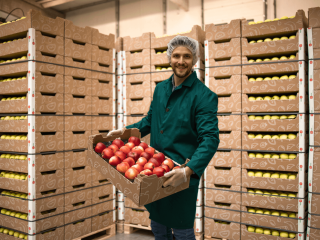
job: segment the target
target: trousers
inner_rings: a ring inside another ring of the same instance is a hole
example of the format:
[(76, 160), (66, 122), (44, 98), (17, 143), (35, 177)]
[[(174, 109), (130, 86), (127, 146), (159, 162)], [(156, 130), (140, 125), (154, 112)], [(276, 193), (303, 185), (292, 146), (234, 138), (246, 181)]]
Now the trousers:
[[(154, 221), (152, 219), (151, 221), (151, 228), (156, 240), (173, 240), (173, 236), (174, 234), (175, 239), (178, 240), (195, 240), (194, 228), (184, 229), (178, 229), (170, 228)], [(173, 234), (172, 233), (173, 230)]]

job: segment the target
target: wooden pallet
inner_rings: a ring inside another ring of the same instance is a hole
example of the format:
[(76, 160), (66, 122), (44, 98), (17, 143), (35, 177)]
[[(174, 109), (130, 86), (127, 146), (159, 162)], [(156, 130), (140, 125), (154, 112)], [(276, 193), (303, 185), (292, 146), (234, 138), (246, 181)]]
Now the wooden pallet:
[(141, 229), (147, 230), (151, 230), (151, 226), (144, 226), (140, 224), (126, 224), (125, 222), (124, 227), (124, 233), (126, 234), (130, 234)]
[(204, 239), (207, 240), (205, 239), (216, 240), (229, 240), (227, 239), (222, 239), (224, 238), (220, 239), (222, 238), (216, 238), (209, 236), (204, 236)]
[(117, 233), (123, 233), (124, 231), (124, 220), (118, 220), (116, 223), (116, 227)]
[(78, 238), (72, 239), (75, 240), (104, 240), (109, 238), (115, 235), (116, 233), (116, 224), (113, 224), (107, 227), (90, 233), (82, 236)]
[(204, 240), (204, 236), (203, 232), (201, 233), (195, 233), (195, 236), (196, 240)]

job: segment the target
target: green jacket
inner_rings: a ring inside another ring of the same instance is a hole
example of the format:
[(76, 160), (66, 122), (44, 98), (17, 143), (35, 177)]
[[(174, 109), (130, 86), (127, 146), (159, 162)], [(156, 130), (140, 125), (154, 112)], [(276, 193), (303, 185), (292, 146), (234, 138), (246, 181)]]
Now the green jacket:
[(199, 180), (216, 151), (220, 142), (217, 116), (218, 96), (202, 83), (197, 77), (194, 71), (189, 77), (172, 92), (172, 79), (173, 75), (168, 79), (158, 84), (155, 89), (152, 102), (147, 116), (137, 123), (128, 126), (125, 128), (139, 128), (142, 138), (151, 132), (151, 140), (150, 145), (172, 159), (182, 165), (188, 157), (190, 161), (187, 165), (196, 173), (191, 176), (189, 188), (177, 193), (149, 204), (145, 205), (150, 214), (150, 219), (169, 227), (172, 228), (182, 229), (193, 228), (194, 224), (196, 209), (196, 204)]

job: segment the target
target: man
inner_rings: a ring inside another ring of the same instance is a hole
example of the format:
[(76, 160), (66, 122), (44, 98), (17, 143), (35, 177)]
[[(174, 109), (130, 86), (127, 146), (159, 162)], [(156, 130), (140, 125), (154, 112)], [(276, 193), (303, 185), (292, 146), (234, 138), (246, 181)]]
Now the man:
[[(190, 38), (182, 36), (178, 36), (169, 41), (167, 53), (169, 61), (174, 73), (170, 78), (158, 84), (155, 89), (152, 102), (147, 116), (137, 123), (127, 126), (126, 128), (139, 128), (142, 138), (151, 132), (151, 146), (182, 165), (188, 157), (190, 159), (186, 168), (174, 170), (165, 174), (169, 179), (164, 183), (164, 187), (171, 185), (175, 187), (187, 181), (187, 179), (190, 175), (190, 181), (189, 188), (177, 193), (149, 204), (144, 207), (150, 212), (151, 226), (156, 240), (172, 240), (172, 228), (176, 240), (194, 240), (195, 238), (193, 226), (195, 218), (197, 194), (198, 192), (199, 180), (216, 151), (219, 144), (219, 134), (217, 114), (217, 110), (218, 100), (217, 95), (208, 88), (197, 78), (193, 68), (198, 59), (198, 45), (196, 41)], [(121, 134), (125, 128), (109, 132), (109, 135)]]

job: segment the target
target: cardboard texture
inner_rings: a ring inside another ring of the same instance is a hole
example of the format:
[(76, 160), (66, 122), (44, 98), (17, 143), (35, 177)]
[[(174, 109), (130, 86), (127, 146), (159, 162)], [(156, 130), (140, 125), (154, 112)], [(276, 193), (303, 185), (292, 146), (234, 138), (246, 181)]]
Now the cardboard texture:
[(115, 48), (117, 52), (123, 51), (123, 38), (122, 37), (118, 37), (115, 42)]
[(108, 201), (103, 201), (103, 202), (98, 204), (94, 204), (92, 207), (92, 216), (94, 216), (100, 214), (100, 213), (112, 210), (114, 210), (113, 205), (113, 201), (111, 200), (106, 200)]
[(43, 240), (51, 240), (62, 239), (64, 238), (65, 228), (63, 227), (59, 227), (57, 228), (49, 229), (48, 228), (46, 232), (38, 234), (37, 237), (38, 239)]
[(69, 168), (65, 168), (65, 173), (64, 186), (67, 187), (77, 185), (81, 185), (79, 184), (90, 182), (92, 181), (91, 172), (91, 166), (80, 166), (82, 167)]
[(313, 215), (309, 214), (309, 216), (308, 216), (310, 220), (309, 221), (308, 227), (309, 226), (313, 228), (316, 228), (320, 230), (320, 216), (318, 215)]
[(236, 115), (232, 115), (232, 114), (230, 115), (218, 115), (218, 127), (220, 131), (241, 131), (241, 116), (240, 114)]
[(219, 136), (220, 142), (218, 148), (219, 149), (241, 149), (241, 131), (230, 131), (230, 133), (221, 133), (220, 131)]
[[(36, 152), (38, 153), (48, 151), (62, 151), (64, 147), (64, 133), (62, 132), (56, 132), (42, 133), (36, 132), (35, 134), (35, 138)], [(3, 151), (8, 151), (8, 148), (9, 149), (14, 152), (28, 152), (28, 141), (26, 140), (18, 140), (0, 139), (0, 150)]]
[(242, 85), (241, 81), (242, 77), (241, 75), (232, 75), (230, 76), (226, 76), (222, 78), (210, 77), (209, 78), (209, 86), (208, 84), (209, 89), (216, 93), (218, 95), (230, 94), (235, 93), (241, 93)]
[[(209, 54), (208, 57), (212, 59), (218, 59), (235, 56), (241, 56), (241, 42), (244, 40), (240, 38), (233, 38), (228, 42), (215, 43), (214, 41), (209, 41), (208, 44), (208, 50)], [(243, 48), (243, 44), (242, 42), (242, 46)]]
[[(230, 66), (222, 67), (224, 66), (220, 66), (218, 67), (214, 67), (206, 68), (206, 76), (213, 77), (225, 78), (234, 75), (240, 75), (242, 71), (242, 67), (240, 66)], [(238, 63), (237, 65), (239, 65)]]
[(230, 151), (220, 151), (218, 150), (214, 155), (211, 160), (208, 166), (228, 167), (232, 167), (241, 168), (241, 164), (242, 158), (241, 153), (243, 152), (239, 151), (232, 150)]
[(92, 43), (92, 29), (94, 28), (88, 27), (81, 27), (75, 26), (73, 22), (69, 20), (64, 20), (65, 22), (65, 38), (71, 39), (82, 43)]
[(111, 130), (115, 129), (114, 122), (114, 120), (115, 116), (97, 115), (93, 116), (92, 117), (92, 130), (96, 130), (94, 131), (101, 130)]
[(314, 145), (319, 146), (320, 146), (320, 132), (316, 131), (314, 133)]
[(191, 38), (197, 41), (202, 44), (204, 44), (203, 43), (205, 39), (205, 31), (203, 31), (201, 27), (197, 25), (194, 25), (189, 33), (184, 33), (175, 35), (160, 37), (156, 37), (154, 33), (151, 33), (151, 48), (162, 48), (167, 47), (168, 43), (175, 37), (179, 35), (182, 36), (186, 36)]
[(80, 131), (91, 130), (92, 126), (92, 117), (88, 115), (78, 113), (65, 113), (64, 120), (64, 131), (68, 132), (69, 131)]
[[(233, 65), (241, 65), (242, 61), (241, 56), (230, 56), (232, 57), (224, 58), (216, 58), (218, 59), (212, 58), (206, 58), (206, 66), (211, 67), (215, 67), (215, 68), (219, 67), (223, 67), (227, 66), (229, 68)], [(240, 72), (233, 72), (233, 74), (224, 74), (226, 75), (230, 75), (241, 74), (241, 66), (240, 68)], [(210, 75), (211, 77), (211, 74)]]
[(50, 18), (46, 16), (42, 15), (42, 13), (38, 11), (32, 10), (31, 10), (27, 12), (26, 18), (12, 23), (1, 26), (0, 33), (0, 37), (2, 38), (8, 36), (19, 34), (25, 32), (27, 32), (29, 28), (34, 28), (35, 30), (54, 35), (60, 36), (64, 37), (64, 28), (65, 20), (59, 17), (55, 19)]
[[(46, 115), (41, 116), (37, 115), (39, 116), (35, 116), (35, 126), (34, 130), (37, 132), (50, 132), (63, 131), (64, 129), (63, 118), (64, 120), (63, 116), (57, 115)], [(26, 119), (24, 120), (1, 120), (0, 123), (0, 131), (3, 132), (8, 132), (6, 133), (12, 132), (16, 133), (19, 132), (24, 133), (28, 132), (28, 120)], [(57, 114), (61, 114), (63, 113), (59, 113)]]
[(206, 183), (216, 184), (221, 185), (230, 185), (241, 186), (241, 168), (232, 167), (227, 169), (224, 168), (222, 169), (219, 167), (208, 166), (206, 170)]
[[(70, 187), (65, 188), (65, 206), (81, 202), (92, 199), (92, 192), (91, 183), (84, 183), (86, 184), (78, 185), (77, 185)], [(77, 187), (75, 186), (80, 186), (82, 187)]]
[(298, 29), (307, 27), (307, 23), (308, 21), (303, 10), (298, 10), (295, 15), (295, 17), (291, 19), (291, 18), (283, 20), (260, 23), (260, 24), (249, 25), (247, 21), (246, 20), (242, 20), (241, 27), (242, 27), (241, 34), (242, 32), (242, 37), (262, 36), (266, 36), (278, 33), (289, 33), (298, 30)]
[(101, 229), (105, 228), (113, 224), (114, 224), (113, 219), (113, 217), (114, 211), (110, 211), (102, 213), (95, 217), (92, 217), (92, 232), (97, 231)]
[(128, 80), (127, 79), (126, 88), (126, 97), (131, 99), (132, 98), (137, 98), (152, 97), (151, 92), (151, 81), (144, 81), (140, 83), (134, 82), (128, 82)]
[(90, 70), (88, 70), (76, 67), (67, 67), (67, 66), (63, 69), (65, 69), (65, 74), (66, 76), (70, 76), (75, 77), (80, 79), (87, 78), (91, 79), (91, 78), (93, 74)]
[(220, 220), (216, 220), (206, 217), (205, 217), (204, 222), (204, 236), (207, 236), (216, 238), (221, 239), (225, 239), (240, 240), (240, 223), (228, 222), (228, 224), (224, 224), (216, 222)]
[(281, 93), (287, 93), (298, 92), (299, 90), (299, 74), (297, 74), (297, 77), (293, 79), (277, 80), (265, 81), (261, 81), (249, 82), (248, 79), (251, 78), (246, 75), (242, 75), (242, 93), (270, 93), (268, 94), (276, 93), (274, 94)]
[[(212, 205), (210, 206), (205, 206), (204, 213), (207, 218), (211, 218), (224, 220), (236, 222), (240, 223), (241, 222), (240, 217), (240, 205), (236, 204), (232, 204), (228, 206), (222, 206), (212, 203)], [(205, 220), (206, 222), (206, 217)]]
[(125, 224), (131, 224), (140, 225), (144, 226), (149, 227), (151, 223), (151, 219), (149, 219), (149, 213), (147, 210), (135, 209), (130, 208), (126, 207), (125, 210)]
[(93, 96), (92, 99), (92, 113), (96, 115), (97, 114), (110, 114), (115, 115), (115, 113), (113, 110), (113, 101), (115, 101), (116, 100), (108, 97), (99, 97)]
[(64, 168), (66, 169), (71, 168), (75, 168), (83, 166), (89, 166), (86, 158), (87, 152), (88, 151), (83, 149), (81, 150), (64, 151)]
[(241, 21), (242, 20), (238, 19), (237, 20), (233, 20), (228, 24), (219, 25), (209, 24), (205, 25), (205, 34), (206, 32), (205, 40), (214, 41), (229, 40), (227, 39), (237, 38), (241, 37), (241, 31), (240, 24), (241, 26)]
[[(298, 156), (294, 159), (286, 159), (266, 158), (250, 158), (248, 154), (249, 150), (248, 152), (244, 151), (242, 151), (242, 168), (245, 169), (257, 169), (261, 170), (278, 171), (298, 172), (299, 170), (299, 154), (296, 155)], [(305, 164), (307, 161), (307, 159), (305, 159)]]
[(114, 197), (113, 189), (113, 185), (109, 183), (110, 184), (105, 184), (101, 186), (96, 187), (92, 189), (92, 202), (93, 204), (105, 202), (113, 199)]
[(115, 35), (110, 33), (109, 35), (104, 34), (99, 32), (99, 30), (93, 28), (92, 31), (92, 45), (96, 45), (103, 48), (110, 49), (115, 48)]
[(186, 188), (189, 184), (189, 178), (186, 183), (182, 184), (175, 188), (171, 186), (164, 188), (154, 186), (162, 186), (163, 182), (168, 178), (164, 177), (159, 178), (155, 175), (147, 176), (139, 176), (132, 182), (125, 178), (123, 175), (110, 165), (96, 153), (95, 153), (93, 148), (93, 144), (100, 142), (112, 141), (118, 137), (122, 139), (127, 139), (131, 136), (135, 136), (141, 138), (141, 135), (138, 129), (128, 129), (124, 131), (123, 135), (119, 136), (105, 137), (107, 136), (103, 134), (92, 136), (90, 136), (88, 144), (88, 154), (87, 158), (91, 165), (95, 168), (102, 174), (107, 175), (108, 180), (114, 185), (123, 193), (132, 200), (138, 205), (141, 206), (146, 204), (157, 200), (174, 193), (182, 190)]
[(91, 169), (92, 175), (92, 186), (100, 186), (108, 184), (112, 183), (106, 178), (107, 177), (103, 175), (96, 170), (95, 169)]
[[(113, 73), (113, 65), (111, 64), (105, 64), (96, 62), (92, 62), (91, 65), (91, 69), (95, 71), (91, 72), (93, 73), (92, 78), (101, 79), (101, 80), (106, 79), (104, 80), (109, 80), (106, 74), (102, 79), (99, 75), (103, 73), (99, 73), (100, 72), (109, 73)], [(98, 73), (95, 72), (96, 70)]]
[(308, 232), (307, 236), (309, 239), (310, 240), (316, 240), (320, 238), (320, 231), (319, 229), (315, 229), (311, 228), (308, 227)]
[[(96, 71), (92, 71), (92, 78), (94, 79), (98, 79), (99, 81), (108, 82), (108, 81), (111, 82), (113, 81), (113, 77), (116, 75), (113, 73), (108, 73)], [(93, 87), (95, 86), (94, 84)]]
[(237, 93), (231, 93), (231, 94), (224, 96), (218, 96), (218, 113), (224, 113), (237, 112), (241, 112), (242, 101), (241, 96), (243, 94)]
[(320, 215), (320, 206), (319, 202), (320, 200), (320, 196), (319, 194), (309, 193), (309, 199), (308, 197), (309, 203), (310, 204), (310, 202), (311, 200), (311, 205), (310, 205), (309, 206), (308, 211), (309, 213), (314, 214)]
[(92, 199), (81, 202), (75, 204), (82, 204), (77, 206), (75, 205), (67, 205), (65, 206), (66, 212), (64, 215), (65, 223), (66, 224), (74, 222), (82, 219), (91, 217), (92, 215), (91, 209), (92, 201)]
[(151, 101), (151, 97), (142, 97), (144, 98), (139, 98), (131, 99), (127, 98), (126, 101), (126, 109), (124, 109), (124, 113), (125, 115), (140, 114), (147, 114), (150, 108)]
[(92, 111), (92, 97), (87, 95), (68, 94), (64, 94), (64, 112), (67, 113), (83, 113), (90, 114)]
[(91, 131), (89, 130), (85, 130), (87, 131), (70, 131), (64, 132), (64, 150), (83, 149), (84, 147), (85, 149), (88, 144), (88, 139), (91, 134)]
[[(150, 82), (151, 78), (151, 74), (149, 73), (143, 73), (139, 74), (131, 74), (125, 75), (125, 77), (126, 81), (132, 83), (136, 82), (138, 83), (148, 81), (146, 82)], [(149, 68), (150, 70), (150, 66), (148, 66)]]
[(242, 205), (244, 206), (260, 208), (279, 210), (293, 212), (298, 212), (298, 209), (299, 205), (304, 205), (306, 199), (290, 198), (292, 199), (286, 198), (279, 198), (271, 197), (263, 195), (256, 194), (256, 195), (252, 194), (248, 194), (246, 188), (242, 188)]
[(319, 18), (320, 12), (320, 7), (317, 7), (313, 8), (309, 8), (308, 10), (309, 28), (311, 27), (312, 28), (319, 28), (320, 26), (320, 16)]
[(136, 52), (125, 51), (125, 61), (126, 67), (137, 67), (145, 65), (150, 65), (151, 58), (150, 53), (151, 55), (150, 49), (142, 49), (142, 51)]
[(277, 132), (275, 131), (284, 132), (295, 132), (299, 131), (299, 116), (298, 116), (294, 119), (276, 119), (264, 120), (266, 119), (260, 120), (250, 120), (249, 117), (252, 114), (248, 114), (246, 115), (242, 115), (242, 131), (261, 132)]
[(97, 62), (109, 65), (112, 65), (113, 63), (113, 50), (111, 49), (102, 48), (98, 46), (92, 45), (92, 49), (91, 53), (92, 59), (90, 59), (94, 62)]
[(251, 150), (258, 150), (279, 151), (299, 151), (299, 142), (300, 134), (297, 134), (297, 135), (296, 139), (250, 139), (247, 132), (242, 132), (242, 149)]
[[(92, 66), (93, 65), (91, 61), (87, 60), (82, 60), (66, 56), (65, 59), (65, 66), (70, 66), (74, 68), (79, 68), (84, 69), (91, 70)], [(69, 72), (66, 72), (65, 75), (69, 75), (73, 76), (73, 74)]]
[(92, 224), (92, 219), (90, 218), (88, 219), (84, 219), (81, 221), (71, 223), (65, 226), (65, 233), (64, 240), (71, 240), (82, 236), (91, 232), (92, 232), (91, 226)]
[(142, 36), (134, 38), (128, 37), (130, 36), (123, 37), (123, 50), (126, 51), (135, 51), (145, 49), (150, 49), (151, 47), (151, 33), (143, 33)]
[[(64, 76), (60, 74), (50, 75), (48, 75), (44, 72), (36, 72), (35, 79), (35, 87), (37, 92), (58, 93), (64, 93)], [(23, 93), (27, 92), (28, 90), (28, 79), (26, 78), (27, 79), (18, 80), (3, 82), (0, 83), (0, 86), (2, 90), (2, 94)], [(1, 77), (2, 79), (6, 79), (8, 77)]]
[(229, 188), (225, 188), (219, 187), (214, 184), (205, 182), (206, 186), (205, 193), (205, 205), (209, 206), (216, 202), (221, 203), (237, 204), (241, 204), (241, 187), (239, 186), (230, 186)]
[(319, 90), (320, 88), (320, 69), (316, 69), (318, 70), (314, 70), (313, 73), (313, 78), (312, 78), (314, 86), (314, 90)]
[(115, 98), (117, 96), (113, 96), (113, 91), (114, 87), (111, 81), (105, 81), (96, 79), (92, 79), (92, 96), (105, 97)]
[(299, 112), (299, 93), (295, 93), (296, 97), (295, 99), (281, 100), (265, 100), (253, 101), (249, 101), (249, 96), (246, 94), (242, 94), (242, 112), (269, 112), (267, 113), (276, 112)]
[(81, 95), (91, 96), (93, 91), (92, 90), (93, 80), (89, 78), (81, 78), (70, 76), (65, 76), (64, 89), (64, 93), (67, 94)]
[(124, 198), (125, 202), (125, 207), (131, 209), (135, 209), (147, 211), (147, 209), (143, 206), (140, 207), (133, 202), (133, 201), (126, 197)]
[[(320, 95), (320, 90), (314, 90), (312, 96), (313, 94), (314, 104), (314, 110), (316, 111), (320, 111), (320, 105), (319, 107), (320, 102), (320, 98), (319, 93)], [(316, 120), (315, 123), (316, 125)]]
[[(313, 172), (312, 177), (312, 192), (316, 193), (320, 193), (320, 173), (316, 172)], [(311, 184), (310, 182), (309, 185)]]
[(313, 172), (315, 172), (320, 173), (320, 153), (318, 151), (314, 151), (313, 156), (313, 167), (312, 165)]

